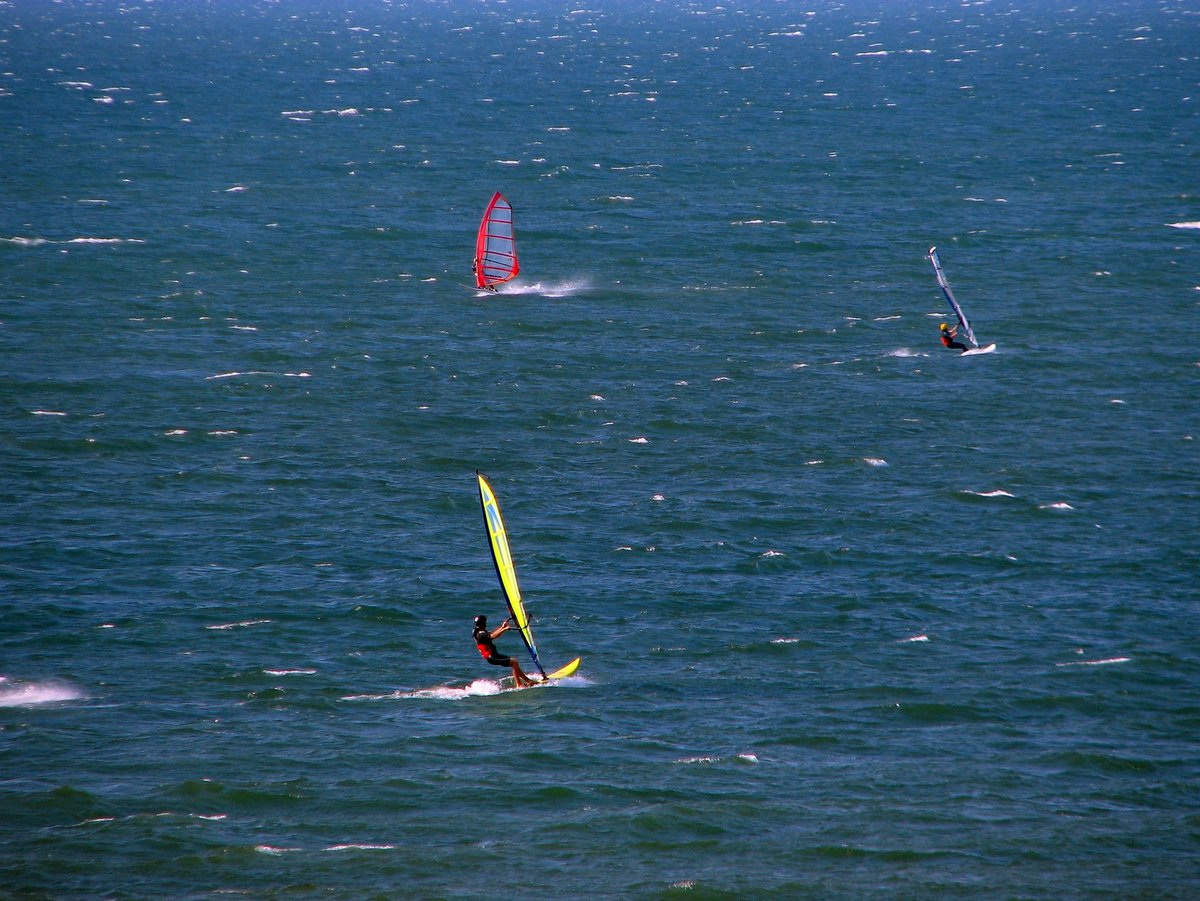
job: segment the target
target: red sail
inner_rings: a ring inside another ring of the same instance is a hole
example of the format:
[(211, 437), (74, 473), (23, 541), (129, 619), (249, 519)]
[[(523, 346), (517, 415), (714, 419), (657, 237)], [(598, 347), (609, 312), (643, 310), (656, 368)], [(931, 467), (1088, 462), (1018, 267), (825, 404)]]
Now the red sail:
[(519, 271), (515, 242), (512, 207), (500, 193), (496, 192), (492, 198), (481, 221), (477, 237), (474, 267), (476, 287), (489, 290), (515, 277)]

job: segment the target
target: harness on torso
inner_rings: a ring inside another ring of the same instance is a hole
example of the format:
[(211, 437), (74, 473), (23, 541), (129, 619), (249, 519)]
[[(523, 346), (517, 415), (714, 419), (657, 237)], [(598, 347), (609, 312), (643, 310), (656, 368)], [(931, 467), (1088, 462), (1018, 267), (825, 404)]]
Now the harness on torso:
[(476, 629), (474, 632), (474, 638), (477, 648), (485, 660), (499, 655), (489, 632), (485, 629)]

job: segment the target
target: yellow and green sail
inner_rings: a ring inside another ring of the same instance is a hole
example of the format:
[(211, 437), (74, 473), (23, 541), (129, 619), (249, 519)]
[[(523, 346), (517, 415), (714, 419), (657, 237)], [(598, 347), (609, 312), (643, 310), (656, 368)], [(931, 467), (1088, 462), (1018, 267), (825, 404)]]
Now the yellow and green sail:
[(505, 527), (498, 501), (487, 478), (482, 472), (476, 472), (483, 516), (489, 539), (489, 545), (495, 567), (511, 617), (521, 636), (539, 673), (546, 675), (539, 660), (531, 629), (531, 625), (524, 607)]

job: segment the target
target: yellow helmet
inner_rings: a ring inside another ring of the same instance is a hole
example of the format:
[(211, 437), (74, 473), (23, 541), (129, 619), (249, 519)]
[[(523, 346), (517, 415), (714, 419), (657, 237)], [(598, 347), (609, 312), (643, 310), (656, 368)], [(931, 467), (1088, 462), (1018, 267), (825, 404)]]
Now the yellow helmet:
[(948, 329), (948, 325), (946, 323), (941, 323), (940, 328), (940, 329), (944, 331)]

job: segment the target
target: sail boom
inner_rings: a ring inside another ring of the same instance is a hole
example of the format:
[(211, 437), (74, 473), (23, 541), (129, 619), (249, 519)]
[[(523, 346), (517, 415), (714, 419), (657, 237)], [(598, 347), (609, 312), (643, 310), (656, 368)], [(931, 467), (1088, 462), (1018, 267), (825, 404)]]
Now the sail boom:
[(944, 274), (935, 246), (929, 249), (928, 256), (932, 264), (940, 287), (958, 321), (960, 329), (973, 347), (978, 348), (979, 344), (965, 315), (955, 297)]

